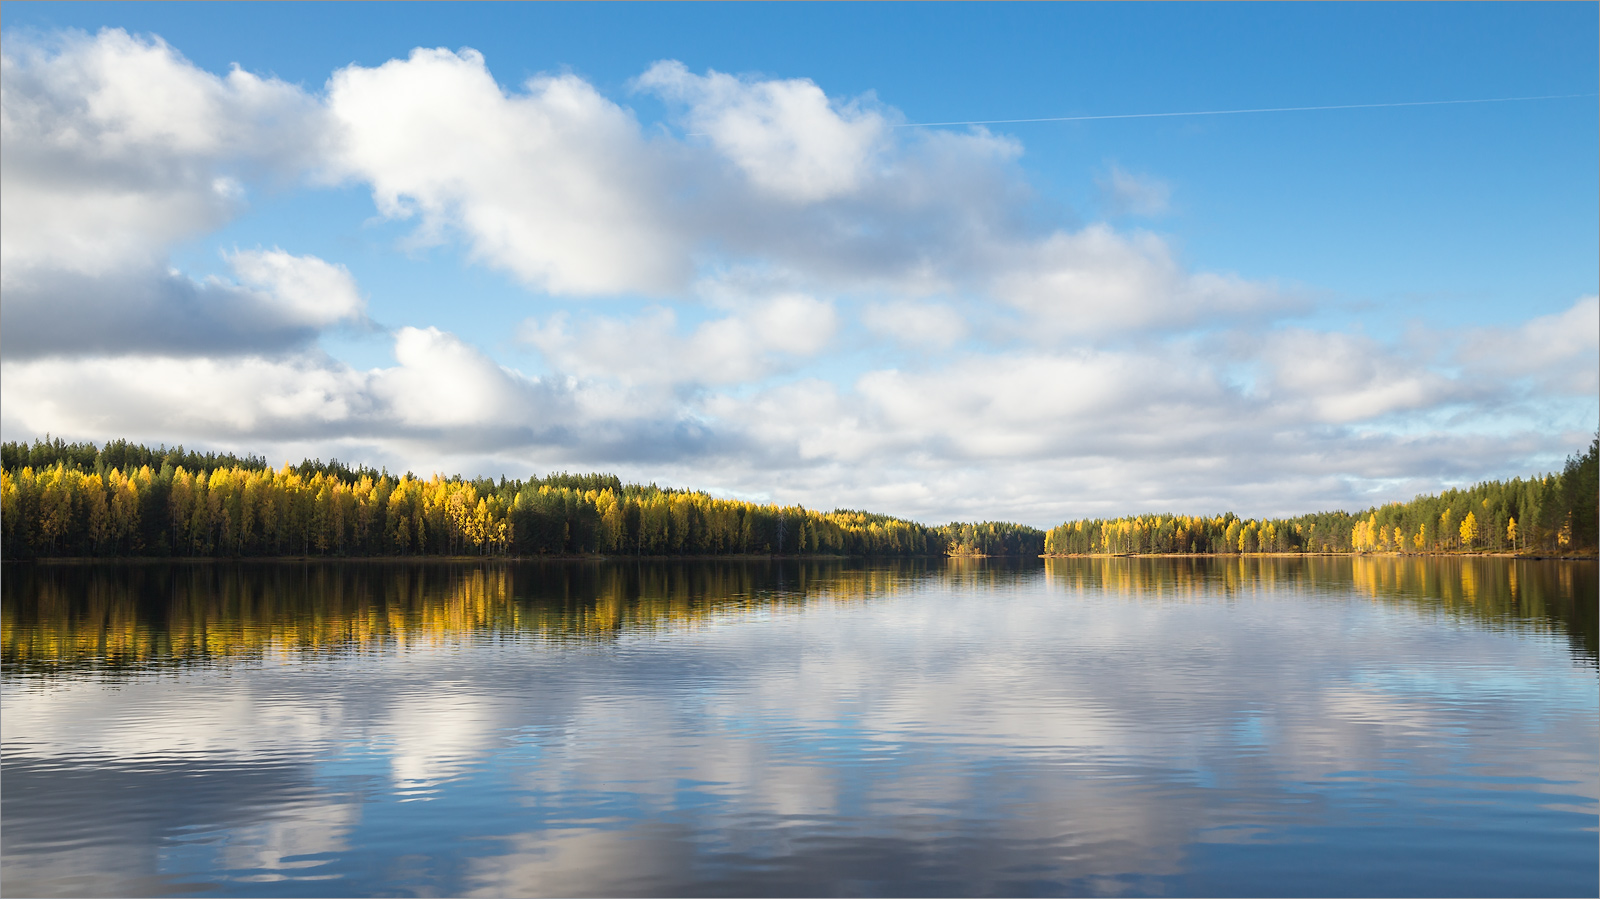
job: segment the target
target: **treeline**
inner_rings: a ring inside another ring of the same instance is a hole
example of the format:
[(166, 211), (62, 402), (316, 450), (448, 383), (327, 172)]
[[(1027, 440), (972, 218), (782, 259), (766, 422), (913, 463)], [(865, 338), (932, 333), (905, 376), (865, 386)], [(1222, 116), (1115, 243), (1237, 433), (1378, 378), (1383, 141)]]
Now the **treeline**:
[(947, 554), (954, 556), (1014, 556), (1037, 557), (1045, 550), (1045, 532), (1029, 527), (1003, 522), (984, 522), (980, 523), (954, 523), (940, 529), (947, 544)]
[(722, 499), (699, 492), (623, 483), (614, 474), (559, 474), (524, 480), (403, 475), (318, 460), (272, 470), (262, 459), (149, 448), (118, 441), (101, 446), (55, 441), (0, 446), (0, 528), (5, 558), (80, 556), (367, 556), (596, 554), (653, 556), (668, 555), (791, 554), (908, 556), (1037, 554), (1043, 550), (1044, 532), (1018, 524), (956, 524), (939, 527), (853, 510), (831, 512)]
[(358, 650), (392, 641), (440, 644), (486, 633), (608, 640), (629, 632), (694, 625), (741, 612), (791, 610), (822, 601), (850, 603), (905, 591), (916, 581), (945, 570), (924, 560), (890, 560), (865, 568), (839, 560), (763, 558), (759, 561), (645, 560), (629, 565), (525, 566), (489, 560), (482, 564), (341, 565), (322, 560), (303, 566), (223, 564), (29, 566), (8, 573), (6, 602), (0, 605), (0, 657), (6, 665), (39, 672), (73, 669), (148, 672), (153, 664), (209, 663), (285, 652)]
[(1597, 546), (1597, 507), (1600, 501), (1600, 439), (1598, 435), (1585, 453), (1569, 457), (1561, 474), (1480, 483), (1474, 487), (1372, 508), (1360, 513), (1330, 512), (1279, 519), (1242, 519), (1229, 512), (1215, 517), (1160, 515), (1070, 521), (1048, 531), (1045, 544), (1047, 554), (1231, 554), (1261, 552), (1333, 553), (1372, 552), (1422, 553), (1476, 551), (1548, 553), (1593, 552)]

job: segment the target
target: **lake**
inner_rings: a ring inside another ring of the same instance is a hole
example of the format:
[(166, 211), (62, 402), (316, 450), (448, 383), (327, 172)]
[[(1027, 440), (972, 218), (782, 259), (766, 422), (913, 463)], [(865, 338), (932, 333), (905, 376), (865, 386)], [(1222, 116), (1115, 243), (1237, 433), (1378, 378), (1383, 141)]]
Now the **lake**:
[(7, 896), (688, 895), (1597, 895), (1600, 885), (1600, 714), (1595, 563), (1487, 559), (1309, 558), (699, 562), (4, 564), (0, 892)]

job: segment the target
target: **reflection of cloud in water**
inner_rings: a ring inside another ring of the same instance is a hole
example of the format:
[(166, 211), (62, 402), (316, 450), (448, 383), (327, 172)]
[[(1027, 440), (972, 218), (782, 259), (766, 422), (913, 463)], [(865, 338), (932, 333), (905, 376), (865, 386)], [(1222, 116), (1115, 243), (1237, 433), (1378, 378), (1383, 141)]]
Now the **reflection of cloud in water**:
[(506, 840), (503, 853), (475, 860), (462, 892), (467, 895), (925, 895), (957, 891), (963, 894), (1085, 893), (1117, 894), (1138, 880), (1180, 872), (1188, 809), (1154, 795), (1142, 807), (1160, 811), (1137, 820), (1108, 802), (1122, 802), (1113, 789), (1045, 797), (999, 810), (1055, 822), (1042, 830), (1020, 828), (1000, 820), (968, 821), (958, 828), (942, 817), (879, 815), (822, 822), (748, 813), (720, 820), (670, 812), (633, 827), (610, 829), (576, 827), (519, 834)]
[(339, 875), (318, 871), (327, 867), (329, 856), (349, 850), (347, 836), (360, 817), (360, 807), (350, 803), (307, 803), (274, 810), (271, 819), (235, 828), (230, 833), (229, 839), (218, 849), (216, 864), (222, 868), (237, 873), (230, 879), (247, 882), (273, 882), (298, 879), (333, 879)]
[[(1581, 672), (1553, 673), (1543, 685), (1544, 706), (1453, 708), (1437, 690), (1387, 691), (1352, 681), (1352, 674), (1391, 670), (1397, 659), (1471, 681), (1496, 668), (1524, 681), (1544, 662), (1537, 647), (1486, 638), (1464, 642), (1420, 619), (1377, 620), (1363, 607), (1319, 602), (1296, 610), (1273, 608), (1270, 599), (1218, 621), (1210, 609), (1159, 609), (1102, 602), (1074, 607), (1029, 602), (987, 616), (958, 600), (924, 595), (914, 604), (852, 610), (850, 629), (836, 628), (829, 609), (809, 611), (807, 624), (832, 638), (789, 650), (780, 628), (729, 635), (743, 652), (719, 644), (700, 646), (742, 673), (736, 680), (661, 691), (623, 703), (582, 704), (574, 732), (610, 736), (604, 758), (587, 760), (570, 744), (554, 752), (567, 763), (528, 770), (520, 782), (526, 794), (546, 796), (622, 783), (649, 808), (648, 820), (692, 815), (694, 833), (749, 831), (755, 818), (788, 832), (805, 820), (828, 815), (832, 827), (872, 837), (880, 821), (965, 818), (993, 831), (977, 842), (1060, 843), (1053, 857), (1080, 859), (1071, 878), (1109, 877), (1132, 869), (1156, 875), (1178, 870), (1170, 848), (1194, 841), (1235, 841), (1330, 813), (1323, 791), (1339, 772), (1388, 768), (1401, 750), (1412, 776), (1456, 776), (1465, 767), (1507, 763), (1469, 734), (1475, 729), (1493, 730), (1497, 743), (1520, 747), (1514, 766), (1526, 777), (1533, 759), (1554, 793), (1594, 798), (1593, 755), (1583, 724), (1594, 717), (1590, 685)], [(569, 836), (588, 853), (661, 836), (625, 828), (627, 836), (547, 834), (527, 837), (537, 857), (490, 889), (532, 889), (545, 867), (577, 864), (564, 854)], [(627, 860), (597, 861), (602, 892), (630, 892)], [(694, 733), (686, 744), (633, 745), (620, 738), (629, 727), (650, 733)], [(975, 892), (1012, 882), (1002, 870), (985, 880), (967, 882)], [(693, 802), (683, 799), (683, 781), (712, 782)], [(873, 640), (892, 620), (911, 640)], [(1465, 652), (1471, 664), (1451, 668), (1455, 652)], [(629, 684), (647, 679), (621, 670), (616, 676)], [(1154, 658), (1137, 646), (1165, 647)], [(1534, 723), (1553, 712), (1548, 730)]]
[(359, 806), (315, 787), (310, 768), (283, 760), (262, 760), (246, 767), (232, 761), (142, 759), (132, 764), (17, 758), (7, 749), (2, 837), (6, 895), (168, 895), (191, 891), (227, 877), (222, 870), (233, 869), (255, 879), (319, 876), (314, 869), (329, 859), (296, 857), (340, 852), (345, 836), (359, 819)]
[(80, 757), (118, 761), (201, 759), (242, 761), (310, 756), (335, 738), (347, 699), (308, 691), (294, 696), (264, 691), (247, 679), (196, 678), (141, 682), (127, 689), (95, 681), (56, 682), (43, 689), (8, 689), (5, 694), (5, 714), (0, 719), (0, 737), (9, 751), (35, 758)]
[[(954, 568), (951, 577), (813, 578), (801, 602), (701, 601), (666, 574), (657, 593), (615, 594), (617, 620), (641, 622), (665, 608), (659, 627), (620, 626), (605, 639), (522, 639), (517, 628), (367, 655), (296, 657), (153, 678), (8, 678), (5, 695), (6, 821), (35, 819), (40, 790), (76, 791), (70, 779), (12, 781), (13, 759), (58, 771), (225, 762), (245, 771), (281, 766), (288, 783), (216, 797), (235, 808), (168, 815), (127, 852), (145, 859), (113, 869), (159, 878), (153, 859), (208, 853), (237, 877), (345, 876), (338, 892), (409, 890), (388, 863), (375, 863), (368, 831), (381, 816), (383, 845), (428, 860), (440, 893), (625, 894), (908, 892), (1181, 892), (1199, 846), (1324, 846), (1337, 834), (1385, 819), (1413, 838), (1422, 805), (1436, 833), (1509, 826), (1506, 815), (1594, 817), (1596, 700), (1592, 672), (1565, 664), (1549, 638), (1472, 626), (1479, 618), (1440, 619), (1417, 601), (1370, 602), (1302, 581), (1287, 569), (1251, 586), (1248, 564), (1228, 573), (1196, 568), (1191, 588), (1171, 578), (1163, 601), (1132, 601), (1119, 585), (1150, 575), (1107, 568), (1012, 576), (1000, 591), (966, 586), (984, 570)], [(568, 604), (486, 606), (494, 621), (603, 617), (604, 595), (582, 594)], [(178, 834), (223, 829), (230, 849), (172, 849)], [(1487, 790), (1539, 794), (1536, 804), (1504, 809), (1487, 803)], [(355, 776), (371, 794), (325, 797), (319, 784)]]
[(390, 747), (389, 756), (396, 788), (409, 795), (425, 795), (433, 792), (440, 782), (457, 775), (476, 762), (490, 743), (496, 717), (505, 717), (472, 696), (477, 684), (470, 682), (430, 684), (431, 692), (403, 694), (394, 698), (380, 722), (368, 734), (368, 738)]

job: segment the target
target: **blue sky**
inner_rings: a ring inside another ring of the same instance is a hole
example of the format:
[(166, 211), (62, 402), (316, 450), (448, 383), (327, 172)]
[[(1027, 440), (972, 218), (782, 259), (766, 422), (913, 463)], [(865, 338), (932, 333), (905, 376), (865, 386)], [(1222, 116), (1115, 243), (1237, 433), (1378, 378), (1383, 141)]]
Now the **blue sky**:
[[(336, 455), (404, 468), (501, 475), (576, 467), (821, 507), (862, 506), (932, 521), (983, 516), (1048, 525), (1066, 516), (1171, 509), (1271, 514), (1409, 498), (1415, 492), (1555, 466), (1597, 426), (1597, 7), (1591, 4), (1217, 5), (512, 5), (12, 4), (6, 10), (4, 435), (131, 436), (295, 457)], [(1572, 95), (1537, 101), (919, 129), (926, 122)]]

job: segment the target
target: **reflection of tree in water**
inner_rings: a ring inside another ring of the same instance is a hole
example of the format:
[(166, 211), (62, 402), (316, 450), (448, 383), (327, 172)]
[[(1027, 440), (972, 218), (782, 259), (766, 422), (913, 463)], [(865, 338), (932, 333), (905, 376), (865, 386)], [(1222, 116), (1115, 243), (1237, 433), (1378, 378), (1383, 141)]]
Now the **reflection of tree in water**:
[(1012, 557), (992, 556), (988, 557), (952, 556), (937, 567), (937, 571), (945, 583), (967, 589), (1007, 589), (1036, 583), (1041, 574), (1040, 563), (1035, 559), (1023, 559)]
[(1385, 600), (1393, 599), (1416, 603), (1467, 616), (1493, 627), (1524, 627), (1533, 624), (1568, 636), (1575, 655), (1593, 665), (1600, 665), (1600, 621), (1596, 620), (1597, 564), (1589, 561), (1545, 561), (1450, 557), (1428, 558), (1381, 557), (1352, 559), (1355, 585), (1362, 594)]
[(360, 652), (436, 644), (483, 634), (512, 634), (551, 640), (611, 639), (629, 632), (696, 626), (753, 611), (796, 606), (819, 600), (852, 601), (890, 594), (927, 575), (927, 563), (906, 560), (853, 568), (841, 562), (739, 562), (553, 563), (253, 563), (8, 565), (0, 611), (0, 647), (6, 668), (41, 671), (85, 668), (113, 671), (318, 651)]
[(1590, 561), (1543, 561), (1480, 557), (1390, 556), (1320, 556), (1304, 557), (1244, 556), (1229, 558), (1201, 557), (1102, 557), (1045, 559), (1045, 579), (1053, 589), (1079, 593), (1103, 592), (1143, 601), (1198, 601), (1217, 595), (1240, 598), (1277, 593), (1309, 595), (1355, 593), (1377, 601), (1426, 607), (1469, 618), (1488, 628), (1535, 628), (1568, 635), (1575, 656), (1594, 666), (1600, 666), (1600, 638), (1597, 634), (1597, 565)]
[[(703, 626), (733, 617), (812, 603), (863, 601), (932, 583), (963, 589), (1006, 589), (1038, 582), (1039, 565), (1006, 560), (954, 559), (929, 562), (899, 560), (865, 565), (828, 561), (759, 561), (603, 563), (238, 563), (7, 565), (0, 611), (0, 656), (8, 670), (126, 670), (308, 652), (376, 652), (497, 634), (558, 641), (610, 640), (628, 633)], [(1577, 656), (1598, 667), (1595, 563), (1468, 558), (1347, 557), (1061, 558), (1046, 560), (1042, 576), (1054, 590), (1103, 592), (1143, 601), (1193, 602), (1271, 594), (1358, 594), (1382, 602), (1431, 607), (1494, 628), (1535, 628), (1567, 634)]]

